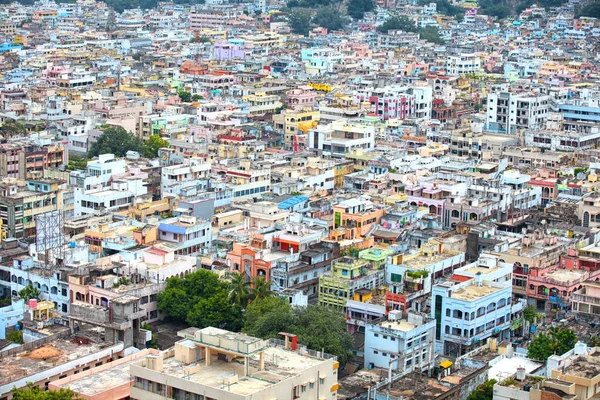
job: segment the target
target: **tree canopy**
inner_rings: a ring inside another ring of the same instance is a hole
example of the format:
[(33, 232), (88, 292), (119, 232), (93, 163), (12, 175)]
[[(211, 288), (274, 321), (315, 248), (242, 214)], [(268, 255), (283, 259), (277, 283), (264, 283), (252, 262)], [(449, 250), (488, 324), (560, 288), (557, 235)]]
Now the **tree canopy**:
[(99, 136), (96, 142), (92, 144), (88, 153), (88, 156), (93, 157), (103, 154), (113, 154), (118, 157), (124, 157), (128, 151), (136, 151), (143, 155), (143, 143), (141, 139), (128, 132), (123, 127), (108, 126), (103, 129), (103, 133)]
[(478, 386), (478, 388), (468, 395), (467, 400), (493, 400), (493, 386), (498, 382), (493, 379), (488, 381)]
[(594, 1), (582, 7), (577, 10), (576, 15), (578, 17), (585, 17), (600, 18), (600, 1)]
[(523, 311), (523, 318), (528, 322), (531, 324), (535, 323), (536, 318), (540, 319), (540, 314), (539, 314), (534, 306), (527, 306)]
[(158, 150), (161, 148), (169, 148), (170, 146), (169, 142), (161, 137), (160, 135), (152, 134), (143, 144), (143, 153), (144, 157), (149, 158), (154, 158), (158, 156)]
[(443, 40), (440, 35), (437, 27), (431, 26), (423, 28), (418, 28), (410, 18), (406, 16), (395, 16), (390, 18), (377, 28), (379, 32), (387, 33), (391, 30), (398, 30), (408, 32), (419, 33), (421, 39), (434, 43), (442, 44)]
[(15, 400), (73, 400), (78, 398), (74, 392), (69, 389), (52, 390), (42, 391), (38, 386), (34, 386), (30, 383), (27, 387), (18, 389), (14, 389), (12, 392), (12, 399)]
[(31, 284), (27, 285), (23, 289), (18, 292), (18, 295), (27, 302), (31, 299), (38, 299), (40, 295), (40, 291)]
[(343, 313), (319, 306), (297, 307), (293, 308), (284, 301), (278, 298), (268, 297), (270, 298), (258, 299), (249, 304), (246, 311), (244, 330), (247, 334), (265, 339), (279, 336), (279, 332), (283, 331), (297, 335), (299, 343), (317, 351), (323, 350), (328, 353), (336, 355), (341, 363), (347, 362), (352, 356), (351, 349), (353, 344), (353, 340), (347, 329), (345, 317)]
[(325, 28), (329, 30), (338, 30), (344, 28), (347, 22), (347, 18), (341, 14), (338, 10), (330, 7), (319, 9), (316, 14), (312, 21), (314, 25), (319, 26)]
[(190, 92), (189, 91), (181, 90), (178, 93), (178, 95), (181, 101), (185, 103), (193, 101), (192, 100), (192, 96)]
[(312, 17), (311, 11), (302, 9), (295, 9), (289, 14), (288, 19), (288, 23), (292, 32), (298, 34), (306, 36), (308, 35), (310, 28), (310, 24)]
[(550, 355), (561, 355), (572, 349), (575, 345), (577, 341), (577, 337), (575, 333), (572, 329), (562, 326), (549, 328), (548, 334), (540, 333), (533, 340), (528, 347), (528, 358), (536, 360), (545, 361)]
[(354, 19), (357, 20), (363, 19), (366, 12), (372, 11), (375, 7), (373, 0), (348, 0), (347, 7), (348, 15)]
[(184, 321), (193, 326), (201, 328), (211, 326), (238, 332), (242, 326), (242, 307), (236, 304), (232, 305), (228, 296), (227, 283), (220, 280), (217, 274), (201, 269), (182, 278), (174, 277), (168, 279), (166, 288), (158, 297), (158, 309), (165, 312), (167, 316), (179, 321)]
[(21, 121), (9, 119), (4, 121), (0, 128), (0, 135), (6, 138), (10, 138), (16, 136), (24, 136), (27, 132), (26, 126)]

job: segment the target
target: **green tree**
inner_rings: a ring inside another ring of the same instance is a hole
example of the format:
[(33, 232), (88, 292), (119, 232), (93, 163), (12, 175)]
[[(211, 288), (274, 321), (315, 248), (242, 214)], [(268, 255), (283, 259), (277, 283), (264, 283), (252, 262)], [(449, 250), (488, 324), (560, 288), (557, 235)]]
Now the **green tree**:
[(271, 287), (272, 283), (263, 277), (256, 277), (252, 278), (251, 297), (253, 300), (266, 298), (271, 297), (275, 294)]
[(282, 331), (297, 335), (299, 343), (317, 351), (323, 350), (328, 353), (336, 355), (341, 363), (349, 361), (352, 356), (351, 349), (353, 345), (353, 338), (347, 331), (347, 324), (343, 313), (319, 306), (310, 305), (306, 307), (299, 307), (293, 308), (280, 298), (271, 297), (256, 300), (249, 304), (246, 313), (245, 323), (243, 329), (247, 334), (266, 339), (280, 336), (277, 334)]
[(205, 269), (201, 269), (182, 278), (174, 277), (168, 279), (166, 288), (158, 297), (158, 309), (168, 317), (201, 328), (208, 326), (213, 326), (234, 331), (238, 330), (242, 327), (243, 321), (242, 310), (240, 306), (232, 306), (227, 295), (227, 284), (219, 279), (217, 275)]
[(444, 43), (444, 41), (440, 36), (438, 28), (433, 26), (427, 26), (427, 27), (419, 29), (420, 38), (429, 42), (440, 44)]
[(583, 16), (584, 17), (600, 18), (600, 1), (594, 1), (578, 9), (576, 13), (576, 17), (578, 18)]
[(161, 136), (156, 134), (152, 134), (145, 142), (144, 140), (143, 149), (143, 153), (144, 157), (149, 158), (154, 158), (158, 156), (158, 150), (162, 148), (169, 148), (170, 146), (169, 142), (161, 137)]
[(85, 170), (87, 165), (87, 160), (76, 156), (71, 156), (70, 155), (68, 164), (66, 165), (66, 169), (70, 171), (81, 170)]
[(371, 0), (349, 0), (347, 7), (348, 15), (354, 19), (359, 20), (364, 18), (365, 12), (371, 12), (375, 7), (375, 3)]
[(279, 332), (284, 331), (292, 325), (293, 321), (292, 310), (290, 305), (282, 299), (278, 297), (268, 297), (253, 301), (247, 306), (245, 314), (243, 331), (249, 335), (266, 339), (279, 337)]
[(309, 32), (310, 28), (310, 24), (312, 17), (312, 12), (308, 10), (298, 9), (294, 9), (288, 17), (288, 23), (292, 32), (299, 35), (307, 36)]
[(411, 19), (406, 16), (397, 16), (390, 18), (377, 28), (378, 32), (387, 33), (391, 30), (400, 30), (406, 32), (416, 32), (417, 28), (415, 24)]
[(22, 136), (27, 134), (27, 130), (25, 124), (17, 120), (9, 119), (3, 122), (2, 126), (0, 126), (0, 136), (3, 136), (5, 138), (9, 138), (17, 136)]
[(178, 93), (178, 95), (181, 101), (185, 103), (191, 102), (192, 97), (190, 92), (184, 90), (180, 90)]
[(523, 318), (528, 322), (534, 325), (536, 317), (538, 319), (540, 318), (540, 314), (539, 314), (534, 306), (527, 306), (523, 311)]
[(577, 337), (575, 333), (572, 329), (562, 326), (549, 328), (548, 334), (542, 333), (536, 336), (528, 347), (528, 357), (536, 360), (545, 361), (550, 355), (562, 355), (573, 348), (577, 341)]
[(294, 325), (291, 333), (298, 335), (298, 341), (306, 346), (310, 349), (319, 350), (323, 349), (325, 352), (336, 355), (339, 361), (344, 364), (352, 358), (353, 337), (347, 332), (347, 323), (344, 313), (320, 306), (309, 306), (307, 307), (299, 307), (294, 309)]
[(600, 337), (596, 336), (592, 336), (587, 342), (587, 346), (590, 347), (600, 347)]
[(230, 274), (230, 281), (227, 288), (228, 292), (228, 298), (231, 304), (240, 306), (245, 309), (247, 305), (250, 298), (250, 283), (247, 278), (245, 273), (233, 272), (235, 273)]
[(23, 344), (23, 338), (22, 331), (20, 330), (14, 330), (7, 334), (6, 335), (6, 339), (14, 343), (21, 344)]
[(31, 299), (38, 299), (40, 295), (40, 291), (31, 284), (27, 285), (23, 289), (18, 292), (19, 297), (23, 299), (27, 302)]
[(319, 9), (316, 14), (312, 21), (316, 25), (328, 29), (329, 31), (334, 30), (339, 30), (344, 28), (348, 20), (337, 10), (330, 7)]
[(488, 381), (478, 386), (478, 388), (468, 395), (467, 400), (493, 400), (493, 386), (498, 382), (493, 379)]
[(88, 153), (88, 156), (93, 157), (103, 154), (113, 154), (118, 157), (124, 157), (128, 151), (136, 151), (143, 155), (143, 143), (141, 139), (128, 132), (123, 127), (108, 126), (103, 128), (103, 133), (98, 138), (96, 142), (92, 144)]
[(12, 399), (15, 400), (73, 400), (78, 399), (77, 394), (69, 389), (52, 390), (42, 391), (39, 387), (33, 386), (30, 382), (25, 388), (15, 389), (12, 390)]
[(203, 96), (202, 96), (198, 94), (194, 94), (192, 97), (192, 101), (196, 102), (203, 99)]
[(226, 291), (222, 290), (213, 296), (206, 298), (201, 298), (188, 313), (185, 321), (192, 326), (203, 328), (211, 326), (236, 332), (242, 328), (243, 324), (243, 315), (241, 307), (237, 305), (231, 305), (227, 297)]

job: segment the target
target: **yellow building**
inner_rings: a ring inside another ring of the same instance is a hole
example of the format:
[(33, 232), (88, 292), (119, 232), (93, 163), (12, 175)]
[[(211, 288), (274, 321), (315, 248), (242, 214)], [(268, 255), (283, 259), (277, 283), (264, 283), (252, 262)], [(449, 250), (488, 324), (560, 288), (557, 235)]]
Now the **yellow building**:
[(250, 105), (249, 110), (253, 115), (258, 116), (268, 114), (274, 114), (276, 110), (282, 107), (279, 95), (271, 95), (264, 92), (257, 92), (257, 93), (245, 96), (243, 96), (243, 100), (248, 102)]
[(284, 133), (284, 148), (290, 150), (293, 148), (293, 139), (296, 134), (306, 134), (308, 130), (316, 127), (320, 119), (320, 115), (319, 111), (314, 111), (306, 109), (297, 111), (287, 110), (284, 113), (273, 116), (273, 121), (276, 129), (282, 130)]
[(345, 310), (347, 299), (355, 299), (355, 293), (361, 289), (375, 289), (383, 285), (384, 279), (384, 270), (373, 270), (368, 268), (370, 263), (369, 260), (345, 256), (333, 261), (331, 271), (327, 274), (320, 277), (318, 299), (320, 305), (339, 310)]
[(334, 170), (334, 185), (336, 189), (342, 189), (344, 182), (344, 176), (353, 173), (355, 170), (354, 162), (350, 161), (341, 161), (336, 164)]

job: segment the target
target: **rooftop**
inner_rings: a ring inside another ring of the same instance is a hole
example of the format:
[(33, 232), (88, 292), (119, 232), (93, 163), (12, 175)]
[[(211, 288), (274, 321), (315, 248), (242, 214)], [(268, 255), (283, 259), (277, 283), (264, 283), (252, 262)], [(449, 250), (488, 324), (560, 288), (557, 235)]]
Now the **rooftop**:
[[(29, 351), (25, 351), (12, 356), (4, 357), (0, 365), (0, 386), (13, 382), (83, 357), (111, 346), (111, 345), (99, 340), (99, 331), (94, 330), (92, 331), (84, 331), (85, 335), (80, 334), (67, 339), (60, 339)], [(98, 341), (84, 340), (79, 340), (79, 338), (87, 338), (91, 335), (98, 337)]]
[(485, 284), (479, 286), (472, 284), (465, 287), (452, 292), (452, 298), (465, 301), (472, 301), (480, 298), (494, 293), (502, 289), (494, 286), (488, 286)]
[(578, 357), (570, 366), (566, 367), (564, 371), (564, 375), (568, 375), (578, 377), (589, 379), (592, 379), (600, 375), (600, 353), (592, 353), (591, 355)]

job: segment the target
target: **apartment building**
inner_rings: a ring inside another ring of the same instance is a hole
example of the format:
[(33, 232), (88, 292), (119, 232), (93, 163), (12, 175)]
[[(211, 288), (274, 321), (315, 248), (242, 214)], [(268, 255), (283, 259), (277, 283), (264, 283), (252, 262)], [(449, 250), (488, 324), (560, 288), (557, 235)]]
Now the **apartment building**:
[(46, 213), (57, 211), (63, 209), (63, 199), (64, 191), (61, 186), (63, 181), (51, 179), (32, 179), (26, 181), (24, 186), (19, 186), (15, 183), (5, 183), (0, 186), (0, 217), (2, 220), (1, 228), (3, 237), (25, 238), (30, 237), (34, 237), (36, 233), (36, 217)]
[(588, 318), (592, 317), (592, 318), (600, 316), (600, 283), (596, 282), (583, 282), (580, 288), (572, 293), (571, 298), (571, 310), (578, 317)]
[(430, 370), (433, 366), (434, 356), (435, 356), (433, 347), (435, 331), (435, 320), (423, 314), (411, 311), (404, 315), (398, 309), (390, 312), (386, 316), (367, 324), (365, 328), (365, 344), (364, 357), (366, 366), (387, 369), (391, 367), (394, 374), (401, 373), (408, 373), (415, 370), (421, 372)]
[(357, 149), (373, 149), (375, 146), (375, 138), (383, 134), (384, 125), (380, 123), (379, 118), (367, 116), (359, 120), (342, 120), (334, 121), (328, 125), (320, 125), (313, 129), (309, 130), (308, 137), (308, 147), (312, 149), (322, 150), (323, 156), (330, 156), (334, 158), (342, 158)]
[(284, 131), (284, 148), (288, 150), (294, 150), (294, 137), (299, 134), (306, 134), (308, 130), (316, 127), (320, 118), (320, 112), (307, 109), (298, 109), (296, 110), (287, 110), (279, 114), (274, 115), (273, 118), (274, 128)]
[(168, 243), (177, 255), (196, 255), (203, 254), (212, 246), (212, 229), (210, 220), (202, 220), (192, 216), (186, 216), (182, 216), (161, 220), (158, 226), (160, 241)]
[(487, 124), (491, 129), (506, 133), (513, 134), (518, 130), (539, 130), (544, 128), (549, 114), (550, 96), (533, 93), (521, 93), (504, 91), (489, 93), (487, 100)]
[(374, 290), (383, 285), (384, 279), (384, 270), (369, 269), (369, 260), (359, 259), (346, 256), (333, 261), (331, 267), (331, 272), (324, 275), (319, 279), (319, 293), (318, 297), (320, 305), (333, 308), (339, 310), (345, 310), (347, 299), (354, 299), (354, 293), (361, 289), (365, 289)]
[(384, 213), (384, 209), (374, 204), (370, 201), (359, 198), (345, 200), (333, 206), (334, 218), (334, 228), (338, 228), (343, 227), (349, 229), (355, 229), (358, 234), (364, 236), (377, 224), (379, 224)]
[(219, 400), (249, 400), (263, 398), (289, 398), (310, 400), (317, 398), (334, 399), (338, 396), (337, 370), (339, 363), (330, 355), (310, 350), (301, 352), (294, 335), (284, 343), (273, 339), (269, 341), (211, 327), (202, 329), (190, 328), (177, 333), (183, 340), (176, 342), (174, 348), (162, 352), (156, 356), (150, 356), (130, 366), (131, 376), (134, 382), (130, 396), (133, 400), (181, 398), (201, 398)]
[(207, 179), (212, 165), (204, 159), (192, 157), (184, 159), (182, 164), (164, 166), (161, 170), (161, 195), (163, 199), (169, 197), (176, 197), (183, 194), (185, 189), (190, 187), (194, 188)]
[(478, 271), (474, 278), (460, 283), (449, 281), (434, 285), (432, 289), (432, 298), (431, 317), (436, 319), (435, 350), (440, 353), (461, 355), (473, 348), (492, 335), (507, 336), (511, 323), (512, 285), (510, 280), (506, 283), (499, 283), (486, 279), (484, 272)]
[(457, 76), (469, 74), (473, 74), (478, 73), (482, 69), (482, 65), (481, 60), (477, 54), (471, 53), (464, 53), (457, 55), (448, 55), (446, 63), (446, 69), (448, 74), (453, 76)]
[(267, 114), (275, 114), (277, 109), (282, 108), (283, 104), (279, 95), (273, 94), (268, 94), (265, 92), (256, 92), (256, 93), (243, 96), (243, 100), (248, 102), (249, 104), (248, 110), (254, 115), (259, 116)]
[(46, 169), (57, 169), (65, 164), (66, 152), (63, 144), (54, 144), (41, 146), (34, 143), (23, 140), (21, 141), (13, 141), (6, 143), (0, 144), (0, 176), (22, 179), (32, 178), (35, 173), (40, 174)]

